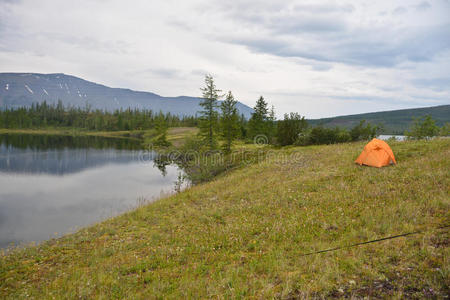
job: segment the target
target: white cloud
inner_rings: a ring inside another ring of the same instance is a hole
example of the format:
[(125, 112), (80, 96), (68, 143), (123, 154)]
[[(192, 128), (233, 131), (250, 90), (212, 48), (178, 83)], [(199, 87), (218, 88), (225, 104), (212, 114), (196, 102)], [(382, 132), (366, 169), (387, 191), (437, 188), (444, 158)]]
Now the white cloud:
[(78, 1), (74, 2), (43, 0), (39, 1), (24, 0), (17, 2), (0, 0), (0, 72), (39, 72), (44, 73), (63, 72), (108, 85), (150, 91), (167, 96), (188, 95), (199, 96), (204, 72), (213, 73), (220, 89), (231, 90), (243, 102), (252, 106), (260, 94), (275, 106), (279, 115), (291, 111), (297, 111), (309, 117), (316, 117), (390, 109), (445, 104), (450, 102), (450, 68), (449, 3), (444, 1), (395, 1), (303, 1), (181, 1), (135, 1), (128, 3), (117, 0)]

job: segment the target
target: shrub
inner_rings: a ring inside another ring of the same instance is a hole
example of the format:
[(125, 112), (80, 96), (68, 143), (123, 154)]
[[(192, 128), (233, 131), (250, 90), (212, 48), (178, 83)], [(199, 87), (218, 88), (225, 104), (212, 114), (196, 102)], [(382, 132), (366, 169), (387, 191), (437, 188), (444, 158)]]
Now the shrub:
[(198, 136), (192, 136), (186, 138), (184, 143), (180, 150), (184, 153), (194, 151), (198, 153), (202, 152), (207, 149), (205, 141)]
[(448, 121), (441, 129), (439, 135), (442, 136), (450, 136), (450, 124)]
[(413, 139), (417, 140), (424, 139), (429, 139), (439, 134), (439, 127), (435, 124), (435, 120), (432, 119), (430, 115), (426, 115), (426, 116), (420, 118), (416, 118), (414, 119), (414, 123), (410, 131), (406, 131), (405, 134), (408, 138), (409, 139)]
[(310, 145), (311, 143), (310, 139), (312, 128), (306, 128), (305, 130), (299, 133), (293, 145), (302, 146)]
[(351, 140), (354, 141), (364, 140), (368, 140), (373, 138), (377, 136), (377, 132), (379, 129), (379, 127), (375, 125), (372, 125), (368, 122), (366, 126), (364, 126), (366, 121), (365, 120), (361, 120), (359, 124), (353, 127), (350, 131)]
[(291, 145), (295, 143), (298, 138), (300, 133), (301, 133), (306, 129), (308, 125), (304, 117), (302, 117), (297, 113), (284, 114), (284, 120), (278, 121), (277, 132), (277, 140), (279, 144), (283, 146), (287, 145)]

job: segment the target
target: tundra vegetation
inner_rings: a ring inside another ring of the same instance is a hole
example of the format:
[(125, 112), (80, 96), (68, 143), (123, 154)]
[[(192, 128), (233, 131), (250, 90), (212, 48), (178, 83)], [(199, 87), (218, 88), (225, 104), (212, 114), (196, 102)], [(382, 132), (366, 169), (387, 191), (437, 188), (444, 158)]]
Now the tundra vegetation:
[[(207, 183), (199, 184), (177, 194), (63, 237), (6, 253), (0, 257), (0, 297), (5, 299), (42, 298), (283, 298), (319, 297), (444, 298), (449, 294), (449, 228), (439, 228), (449, 224), (450, 142), (447, 138), (390, 143), (399, 164), (379, 169), (355, 165), (353, 161), (359, 154), (365, 142), (272, 149), (272, 156), (224, 173)], [(421, 232), (388, 240), (323, 253), (304, 255), (312, 252), (359, 243), (411, 232)]]

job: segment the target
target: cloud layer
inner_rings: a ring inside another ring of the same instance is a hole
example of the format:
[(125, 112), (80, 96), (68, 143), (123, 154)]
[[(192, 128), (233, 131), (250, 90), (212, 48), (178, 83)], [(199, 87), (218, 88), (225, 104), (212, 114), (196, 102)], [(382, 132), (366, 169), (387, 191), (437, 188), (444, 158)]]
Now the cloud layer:
[(296, 111), (308, 117), (319, 117), (380, 110), (437, 105), (450, 103), (450, 2), (445, 0), (427, 1), (275, 1), (218, 1), (134, 1), (128, 4), (118, 0), (105, 0), (68, 2), (45, 0), (39, 1), (23, 0), (19, 1), (0, 1), (0, 72), (64, 72), (109, 85), (151, 91), (165, 96), (186, 95), (197, 96), (205, 73), (212, 73), (223, 90), (231, 89), (242, 102), (252, 106), (261, 93), (276, 108), (279, 116), (290, 111)]

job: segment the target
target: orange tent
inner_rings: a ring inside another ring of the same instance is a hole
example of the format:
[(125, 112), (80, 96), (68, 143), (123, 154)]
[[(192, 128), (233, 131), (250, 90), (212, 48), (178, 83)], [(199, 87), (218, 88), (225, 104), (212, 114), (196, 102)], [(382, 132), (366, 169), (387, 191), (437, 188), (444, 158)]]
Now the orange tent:
[(387, 143), (381, 140), (375, 138), (367, 144), (364, 148), (362, 152), (355, 162), (361, 165), (365, 164), (364, 165), (376, 167), (382, 167), (388, 165), (392, 163), (397, 164), (393, 153), (391, 149)]

